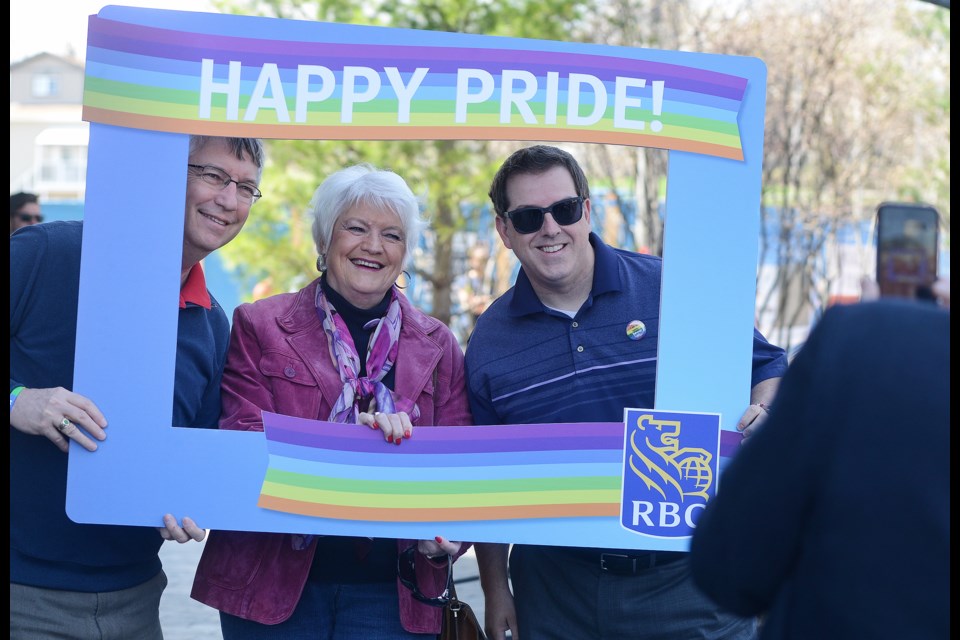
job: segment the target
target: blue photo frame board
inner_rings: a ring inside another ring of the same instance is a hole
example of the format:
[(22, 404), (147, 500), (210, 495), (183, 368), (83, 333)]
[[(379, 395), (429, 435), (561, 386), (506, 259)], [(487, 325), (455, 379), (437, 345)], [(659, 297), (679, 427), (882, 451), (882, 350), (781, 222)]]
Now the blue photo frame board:
[[(95, 453), (71, 444), (66, 509), (72, 520), (85, 523), (160, 526), (163, 513), (189, 516), (205, 528), (428, 539), (440, 534), (456, 540), (675, 550), (687, 549), (688, 540), (664, 540), (623, 529), (618, 512), (611, 515), (462, 521), (372, 521), (324, 518), (258, 507), (270, 456), (264, 433), (175, 428), (171, 424), (186, 161), (190, 134), (296, 139), (470, 139), (577, 142), (657, 147), (670, 150), (656, 405), (721, 415), (721, 428), (730, 432), (749, 401), (766, 83), (765, 64), (755, 58), (228, 15), (108, 6), (90, 18), (83, 107), (90, 132), (74, 390), (95, 400), (109, 420), (108, 438)], [(502, 429), (501, 425), (437, 429), (459, 438), (465, 429)]]

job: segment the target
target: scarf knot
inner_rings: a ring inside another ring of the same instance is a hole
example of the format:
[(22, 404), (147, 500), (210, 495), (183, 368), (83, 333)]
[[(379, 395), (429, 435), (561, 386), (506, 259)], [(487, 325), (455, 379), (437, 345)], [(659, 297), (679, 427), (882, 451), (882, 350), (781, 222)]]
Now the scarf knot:
[(360, 359), (346, 323), (327, 299), (320, 284), (317, 288), (316, 303), (317, 313), (328, 339), (332, 362), (337, 369), (343, 386), (340, 394), (333, 406), (329, 418), (331, 422), (358, 423), (360, 411), (392, 413), (404, 411), (415, 421), (419, 416), (419, 410), (414, 402), (387, 388), (382, 381), (394, 366), (399, 347), (399, 339), (402, 317), (399, 298), (395, 288), (391, 288), (389, 305), (383, 318), (370, 320), (363, 328), (373, 330), (365, 356), (366, 376), (360, 376)]

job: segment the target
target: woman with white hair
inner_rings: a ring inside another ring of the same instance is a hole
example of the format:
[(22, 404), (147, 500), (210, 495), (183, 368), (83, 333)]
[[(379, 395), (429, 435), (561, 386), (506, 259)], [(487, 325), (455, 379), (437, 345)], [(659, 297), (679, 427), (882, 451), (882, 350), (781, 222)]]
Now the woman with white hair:
[[(421, 425), (468, 425), (471, 420), (465, 388), (463, 355), (452, 332), (441, 322), (415, 309), (395, 284), (417, 241), (422, 226), (417, 199), (403, 179), (395, 173), (360, 164), (331, 174), (317, 189), (310, 204), (320, 277), (299, 291), (273, 296), (236, 308), (222, 388), (221, 429), (263, 430), (261, 411), (334, 422), (353, 423), (380, 430), (387, 446), (399, 445)], [(223, 639), (270, 638), (365, 638), (406, 639), (438, 634), (441, 621), (436, 597), (445, 589), (448, 556), (459, 557), (469, 545), (440, 538), (424, 541), (248, 532), (213, 531), (206, 544), (194, 581), (192, 597), (220, 610)], [(398, 566), (407, 566), (417, 580), (413, 590), (398, 581)]]

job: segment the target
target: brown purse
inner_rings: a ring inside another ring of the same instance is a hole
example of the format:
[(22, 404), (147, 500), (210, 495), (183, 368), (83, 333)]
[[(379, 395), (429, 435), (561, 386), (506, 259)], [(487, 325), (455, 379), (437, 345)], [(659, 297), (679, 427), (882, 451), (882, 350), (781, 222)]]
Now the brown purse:
[(458, 599), (452, 577), (452, 570), (448, 574), (449, 598), (443, 609), (442, 625), (438, 640), (486, 640), (486, 636), (471, 607)]
[(401, 583), (412, 592), (413, 597), (420, 602), (433, 606), (442, 607), (442, 615), (441, 630), (437, 640), (486, 640), (486, 635), (471, 607), (457, 597), (453, 576), (453, 558), (447, 554), (447, 579), (445, 589), (439, 596), (431, 597), (422, 593), (417, 584), (414, 560), (417, 546), (411, 546), (398, 555), (398, 576)]

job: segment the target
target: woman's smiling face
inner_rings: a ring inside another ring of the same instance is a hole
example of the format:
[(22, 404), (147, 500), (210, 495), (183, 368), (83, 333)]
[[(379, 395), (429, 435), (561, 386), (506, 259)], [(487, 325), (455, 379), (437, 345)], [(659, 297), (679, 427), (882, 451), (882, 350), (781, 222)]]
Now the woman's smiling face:
[(406, 251), (406, 234), (399, 216), (392, 211), (371, 206), (361, 202), (343, 213), (335, 222), (330, 244), (325, 256), (327, 281), (330, 286), (352, 304), (360, 309), (368, 309), (380, 302), (401, 273)]

